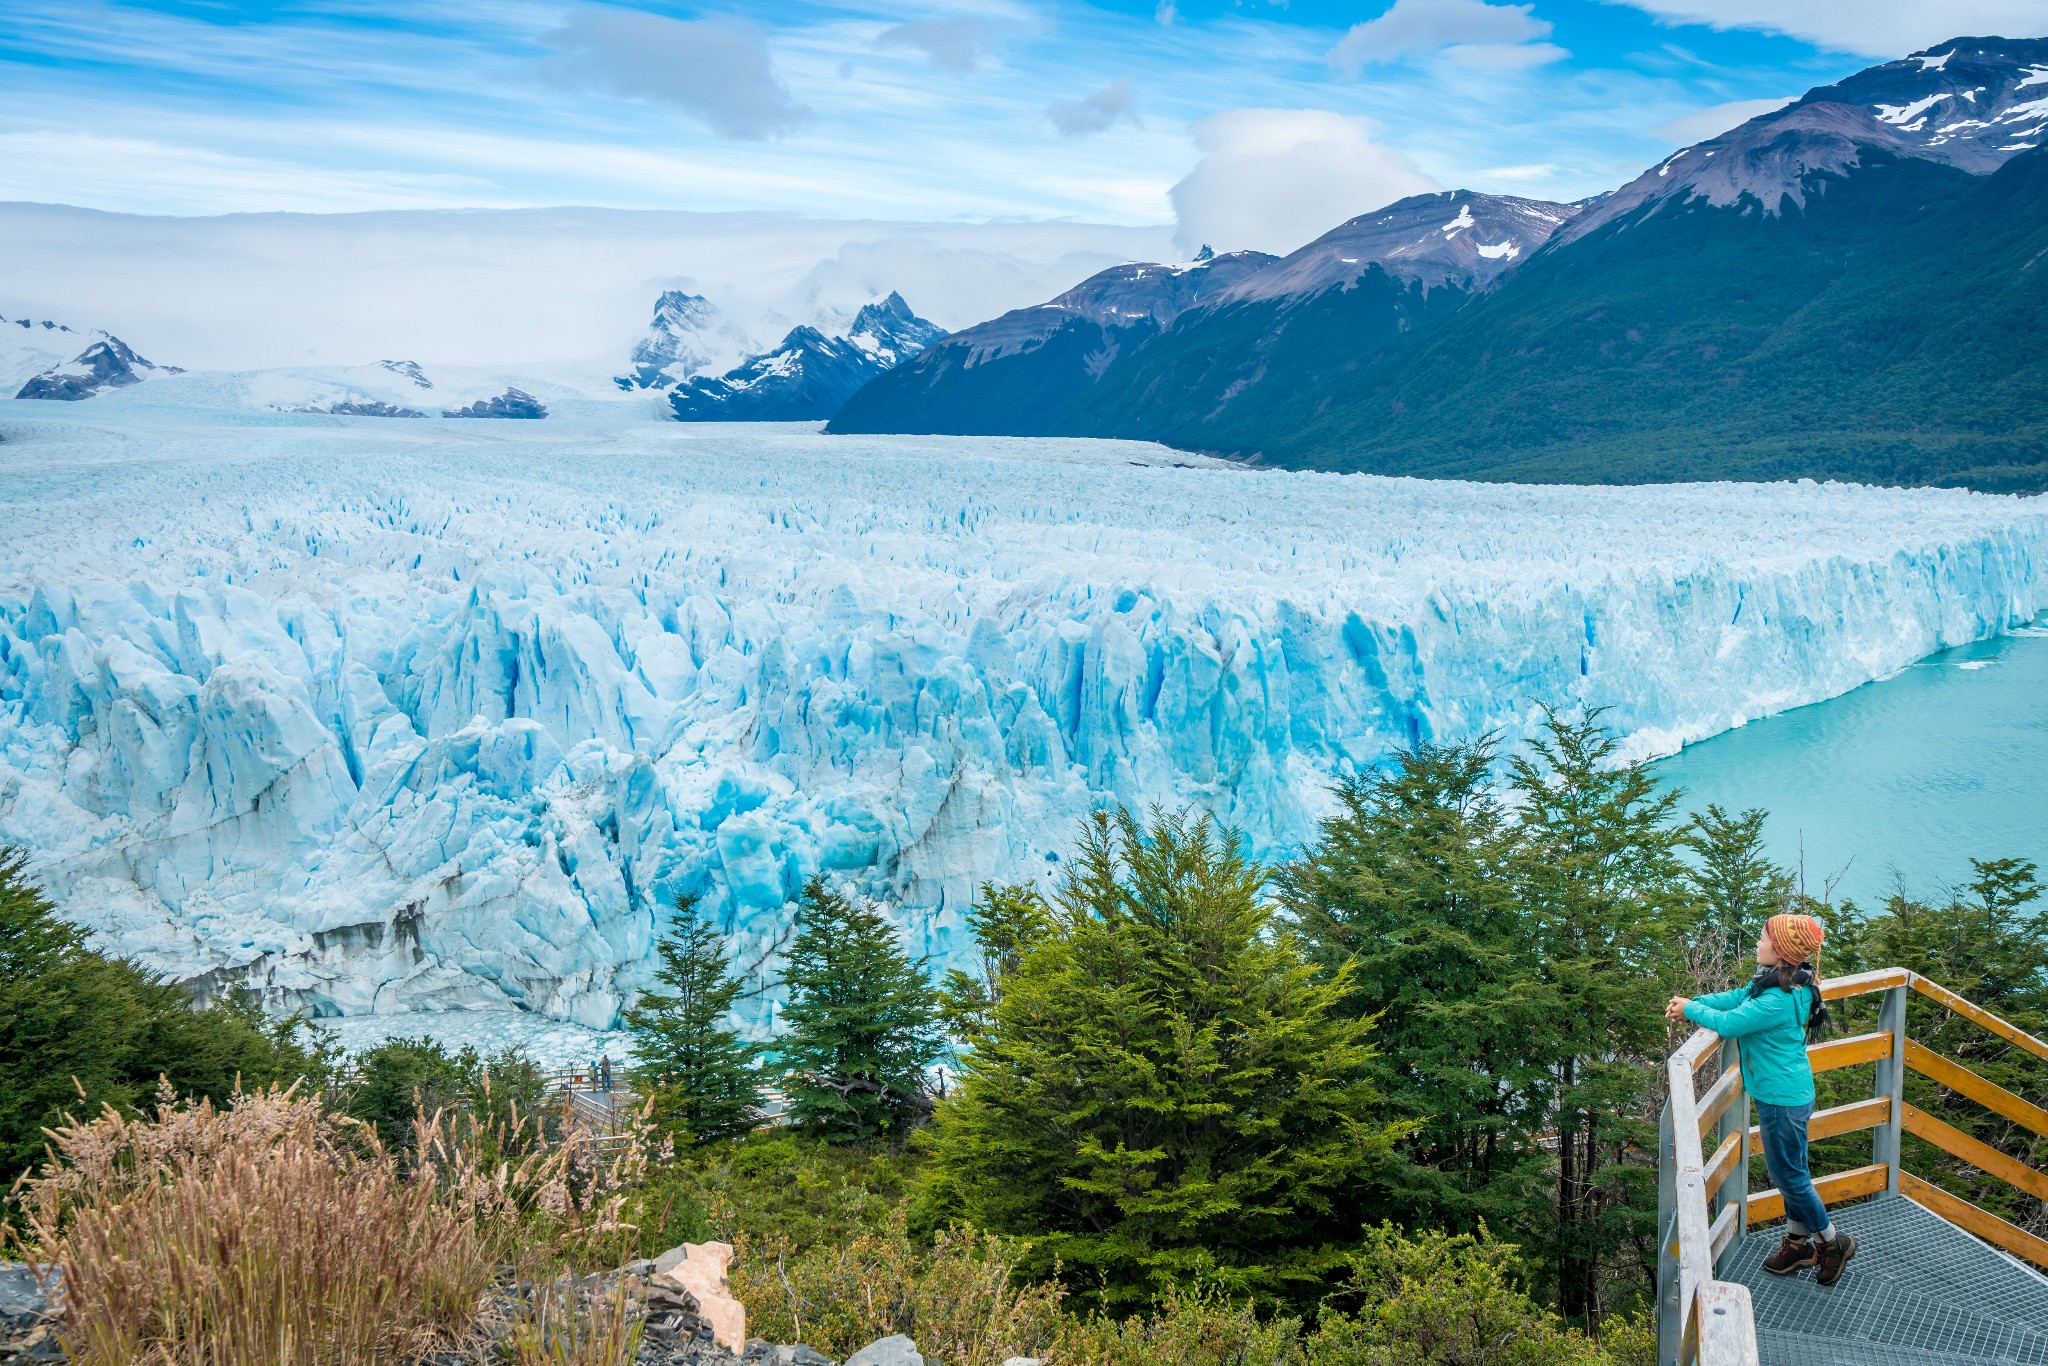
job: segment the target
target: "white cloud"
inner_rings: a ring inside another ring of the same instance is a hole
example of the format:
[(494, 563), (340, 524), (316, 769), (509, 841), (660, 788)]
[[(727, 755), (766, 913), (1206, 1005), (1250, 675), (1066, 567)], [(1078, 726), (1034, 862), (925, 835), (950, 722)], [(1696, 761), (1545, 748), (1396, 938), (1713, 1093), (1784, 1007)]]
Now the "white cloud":
[(1055, 102), (1046, 111), (1057, 132), (1070, 138), (1105, 131), (1120, 120), (1140, 123), (1133, 92), (1127, 79), (1119, 79), (1110, 85), (1081, 99)]
[(1874, 57), (1897, 58), (1958, 36), (1995, 35), (2017, 38), (2048, 35), (2048, 5), (2039, 0), (1854, 0), (1681, 0), (1613, 0), (1672, 22), (1705, 24), (1718, 29), (1752, 29), (1804, 39), (1826, 49)]
[(1155, 21), (1163, 27), (1171, 27), (1179, 17), (1177, 7), (1173, 0), (1160, 0), (1155, 9)]
[(758, 139), (789, 133), (809, 120), (811, 112), (795, 101), (774, 70), (762, 30), (747, 21), (723, 17), (686, 21), (633, 11), (585, 6), (573, 12), (564, 24), (541, 38), (557, 54), (545, 64), (549, 75), (565, 85), (673, 105), (688, 112), (715, 131), (735, 138)]
[(1650, 130), (1653, 135), (1680, 145), (1689, 145), (1708, 140), (1733, 129), (1753, 118), (1782, 108), (1797, 98), (1789, 97), (1735, 101), (1717, 105), (1672, 119)]
[[(1367, 65), (1451, 50), (1453, 55), (1473, 64), (1527, 65), (1567, 55), (1562, 50), (1541, 41), (1550, 35), (1553, 25), (1532, 15), (1533, 4), (1490, 4), (1480, 0), (1398, 0), (1377, 18), (1353, 26), (1327, 55), (1332, 68), (1354, 74)], [(1518, 63), (1510, 54), (1525, 44), (1533, 44), (1540, 55), (1531, 54)]]
[(1120, 259), (1158, 260), (1171, 249), (1168, 230), (1065, 223), (951, 223), (813, 219), (785, 213), (715, 214), (591, 209), (239, 214), (214, 217), (149, 217), (0, 202), (0, 261), (8, 261), (6, 310), (112, 330), (153, 359), (194, 368), (252, 368), (304, 363), (362, 363), (399, 355), (428, 365), (534, 365), (552, 373), (605, 375), (623, 361), (663, 287), (703, 292), (750, 331), (772, 336), (792, 325), (899, 288), (922, 315), (953, 329), (1045, 299)]
[(1208, 243), (1220, 251), (1247, 249), (1288, 252), (1347, 219), (1403, 197), (1441, 188), (1398, 151), (1374, 143), (1367, 120), (1319, 110), (1239, 109), (1211, 116), (1190, 129), (1203, 156), (1192, 172), (1171, 189), (1177, 217), (1176, 243), (1187, 254)]
[(924, 54), (934, 68), (955, 76), (970, 75), (989, 54), (1002, 35), (1002, 27), (993, 21), (971, 17), (915, 20), (886, 30), (876, 38), (881, 46), (906, 47)]

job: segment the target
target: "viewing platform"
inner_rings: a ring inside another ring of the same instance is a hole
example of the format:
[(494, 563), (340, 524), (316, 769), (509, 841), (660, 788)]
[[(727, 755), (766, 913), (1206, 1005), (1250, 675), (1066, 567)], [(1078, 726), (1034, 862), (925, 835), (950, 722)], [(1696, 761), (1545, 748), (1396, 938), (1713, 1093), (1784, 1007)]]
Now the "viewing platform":
[[(1859, 1239), (1857, 1254), (1836, 1286), (1820, 1287), (1808, 1272), (1775, 1278), (1760, 1265), (1779, 1237), (1784, 1202), (1776, 1191), (1749, 1191), (1749, 1158), (1761, 1154), (1734, 1044), (1704, 1029), (1695, 1032), (1668, 1062), (1670, 1096), (1662, 1116), (1659, 1170), (1659, 1366), (1914, 1366), (1978, 1363), (2048, 1364), (2048, 1242), (1915, 1176), (1901, 1161), (1901, 1135), (1910, 1133), (2035, 1197), (2048, 1199), (2048, 1174), (2018, 1162), (1905, 1101), (1904, 1076), (1909, 1069), (2035, 1133), (2048, 1136), (2048, 1112), (1908, 1037), (1907, 992), (1917, 992), (2024, 1051), (2048, 1060), (2048, 1044), (1916, 973), (1889, 969), (1823, 982), (1828, 1000), (1884, 992), (1877, 1030), (1808, 1047), (1816, 1073), (1874, 1062), (1877, 1082), (1873, 1097), (1815, 1112), (1809, 1131), (1815, 1140), (1869, 1129), (1873, 1135), (1872, 1163), (1814, 1181), (1839, 1226)], [(1697, 1079), (1717, 1061), (1721, 1072), (1702, 1093)]]

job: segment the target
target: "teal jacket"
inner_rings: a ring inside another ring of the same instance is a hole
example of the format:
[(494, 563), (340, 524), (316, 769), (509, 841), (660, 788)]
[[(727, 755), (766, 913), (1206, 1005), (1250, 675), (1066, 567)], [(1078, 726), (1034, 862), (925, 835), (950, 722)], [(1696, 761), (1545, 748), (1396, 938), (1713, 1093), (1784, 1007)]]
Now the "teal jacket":
[(1745, 1089), (1756, 1101), (1783, 1106), (1811, 1105), (1817, 1096), (1806, 1048), (1805, 1025), (1813, 1003), (1814, 987), (1800, 985), (1789, 993), (1773, 985), (1750, 999), (1747, 986), (1692, 999), (1683, 1010), (1686, 1018), (1695, 1024), (1738, 1042)]

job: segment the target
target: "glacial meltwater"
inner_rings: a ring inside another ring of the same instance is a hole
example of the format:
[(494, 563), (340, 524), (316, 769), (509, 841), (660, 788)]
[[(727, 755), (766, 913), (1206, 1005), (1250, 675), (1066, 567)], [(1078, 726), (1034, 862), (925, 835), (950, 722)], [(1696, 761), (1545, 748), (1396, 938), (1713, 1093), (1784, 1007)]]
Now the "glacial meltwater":
[(1835, 893), (1868, 904), (1903, 882), (1909, 892), (1930, 895), (1970, 879), (1972, 858), (2021, 857), (2048, 864), (2048, 620), (2016, 633), (1936, 655), (1833, 699), (1781, 713), (1699, 742), (1655, 766), (1661, 776), (1684, 789), (1690, 811), (1714, 803), (1731, 812), (1760, 806), (1772, 812), (1765, 831), (1772, 856), (1789, 866), (1802, 866), (1809, 891), (1821, 892), (1832, 879)]

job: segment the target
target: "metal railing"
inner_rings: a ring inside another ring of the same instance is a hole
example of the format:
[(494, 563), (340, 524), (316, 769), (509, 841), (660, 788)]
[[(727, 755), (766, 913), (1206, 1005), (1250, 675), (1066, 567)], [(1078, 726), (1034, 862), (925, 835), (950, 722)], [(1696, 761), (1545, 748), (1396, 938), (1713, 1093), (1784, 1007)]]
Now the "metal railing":
[[(1751, 1126), (1736, 1044), (1702, 1028), (1691, 1035), (1667, 1062), (1669, 1096), (1660, 1121), (1658, 1319), (1661, 1366), (1754, 1366), (1758, 1358), (1753, 1313), (1747, 1287), (1716, 1279), (1730, 1252), (1750, 1226), (1783, 1217), (1785, 1201), (1777, 1190), (1749, 1191), (1749, 1158), (1762, 1152), (1760, 1130)], [(2048, 1059), (2048, 1044), (1917, 973), (1894, 968), (1823, 981), (1822, 997), (1832, 1000), (1883, 992), (1876, 1031), (1808, 1046), (1814, 1072), (1876, 1063), (1874, 1096), (1815, 1112), (1807, 1130), (1812, 1140), (1872, 1129), (1872, 1163), (1814, 1179), (1819, 1196), (1830, 1205), (1882, 1193), (1902, 1195), (1988, 1243), (2048, 1270), (2047, 1241), (1903, 1169), (1901, 1135), (1912, 1133), (2034, 1197), (2048, 1200), (2048, 1174), (2023, 1164), (1905, 1101), (1905, 1072), (1909, 1069), (2037, 1134), (2048, 1136), (2048, 1112), (1908, 1037), (1907, 991), (1915, 991), (2038, 1058)], [(1718, 1058), (1720, 1076), (1701, 1094), (1697, 1075)], [(1710, 1129), (1716, 1138), (1711, 1157), (1702, 1146)]]

